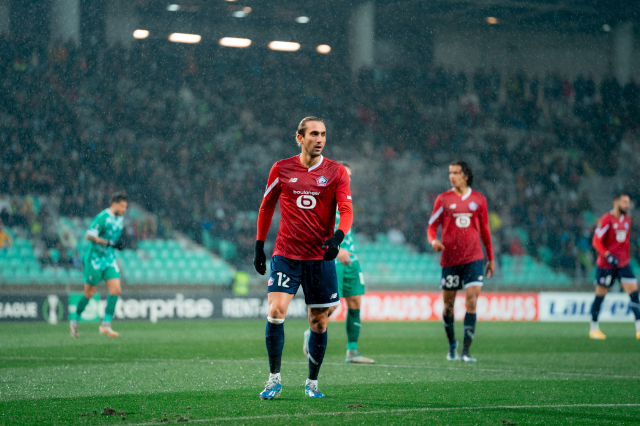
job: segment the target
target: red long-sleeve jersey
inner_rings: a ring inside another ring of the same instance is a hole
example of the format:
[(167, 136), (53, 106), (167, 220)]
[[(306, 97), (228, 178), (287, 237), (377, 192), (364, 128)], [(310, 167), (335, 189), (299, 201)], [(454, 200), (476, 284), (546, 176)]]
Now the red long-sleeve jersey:
[(273, 254), (296, 260), (322, 260), (325, 251), (322, 247), (323, 243), (334, 234), (336, 206), (341, 215), (339, 228), (346, 235), (352, 225), (353, 217), (349, 178), (345, 168), (337, 162), (321, 157), (320, 162), (309, 168), (303, 167), (298, 155), (275, 163), (270, 172), (258, 219), (257, 240), (263, 241), (266, 239), (276, 205), (279, 199), (281, 206), (281, 221)]
[(480, 242), (481, 239), (486, 249), (488, 259), (493, 261), (494, 257), (488, 220), (488, 212), (486, 198), (481, 194), (469, 188), (468, 192), (462, 196), (457, 195), (452, 189), (441, 194), (436, 198), (432, 215), (429, 221), (429, 226), (427, 232), (428, 240), (431, 244), (437, 237), (437, 229), (442, 224), (442, 242), (445, 247), (441, 259), (441, 267), (448, 267), (461, 265), (484, 259), (484, 256)]
[(608, 251), (616, 257), (619, 261), (618, 267), (623, 267), (628, 265), (630, 261), (630, 238), (631, 220), (628, 216), (623, 215), (617, 220), (611, 211), (604, 214), (599, 221), (592, 240), (592, 244), (598, 253), (597, 266), (604, 269), (610, 269), (614, 267), (606, 260), (605, 253)]

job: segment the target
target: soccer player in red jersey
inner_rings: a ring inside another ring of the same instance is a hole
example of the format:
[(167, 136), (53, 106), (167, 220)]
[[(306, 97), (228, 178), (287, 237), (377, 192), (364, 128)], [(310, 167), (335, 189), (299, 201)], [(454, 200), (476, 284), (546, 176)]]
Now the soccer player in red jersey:
[(629, 295), (631, 300), (630, 307), (636, 317), (636, 338), (640, 340), (640, 304), (637, 281), (629, 264), (630, 259), (629, 244), (630, 238), (631, 220), (627, 213), (630, 206), (630, 197), (624, 193), (618, 193), (614, 195), (613, 210), (604, 214), (600, 219), (592, 241), (592, 245), (598, 253), (596, 278), (595, 282), (596, 288), (596, 296), (591, 310), (592, 318), (589, 336), (593, 339), (603, 340), (607, 337), (600, 331), (598, 323), (599, 312), (603, 301), (609, 289), (619, 280), (623, 288)]
[[(436, 252), (443, 252), (441, 258), (442, 274), (441, 287), (444, 301), (443, 318), (444, 325), (449, 344), (448, 360), (461, 360), (467, 362), (477, 361), (469, 355), (469, 349), (474, 337), (476, 318), (476, 303), (483, 284), (483, 264), (484, 256), (480, 242), (484, 244), (488, 259), (485, 276), (490, 279), (495, 269), (494, 258), (488, 219), (487, 201), (483, 195), (471, 189), (473, 175), (469, 166), (463, 161), (456, 161), (449, 166), (449, 177), (452, 189), (439, 195), (436, 200), (427, 232), (428, 240)], [(457, 291), (464, 288), (466, 292), (466, 313), (464, 321), (464, 333), (463, 348), (459, 358), (457, 352), (458, 343), (454, 337), (454, 305)], [(437, 228), (442, 225), (442, 241), (437, 239)]]
[[(329, 308), (340, 304), (335, 263), (342, 240), (351, 227), (353, 218), (349, 177), (344, 167), (337, 162), (324, 158), (321, 154), (326, 142), (326, 129), (322, 120), (316, 117), (306, 117), (299, 124), (296, 137), (301, 153), (293, 157), (276, 162), (270, 172), (258, 219), (254, 264), (257, 272), (264, 275), (266, 271), (266, 256), (264, 252), (264, 245), (278, 199), (281, 205), (281, 220), (270, 269), (270, 274), (267, 285), (269, 306), (265, 336), (271, 374), (264, 390), (259, 396), (263, 399), (273, 399), (281, 394), (280, 366), (284, 339), (284, 323), (288, 307), (299, 287), (303, 288), (311, 333), (308, 344), (309, 350), (309, 373), (305, 386), (305, 396), (317, 398), (325, 397), (318, 389), (317, 378), (327, 345), (327, 325)], [(340, 212), (339, 228), (334, 233), (336, 210)]]

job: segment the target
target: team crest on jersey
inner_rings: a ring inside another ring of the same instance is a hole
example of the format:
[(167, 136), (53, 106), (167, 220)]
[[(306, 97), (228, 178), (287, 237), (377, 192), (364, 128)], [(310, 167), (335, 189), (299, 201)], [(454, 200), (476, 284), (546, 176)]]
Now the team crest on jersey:
[(322, 187), (326, 187), (328, 182), (328, 179), (322, 175), (323, 176), (318, 177), (316, 180), (317, 185)]
[(618, 228), (618, 224), (616, 223), (615, 222), (613, 226), (615, 230), (616, 229)]
[(456, 209), (457, 205), (458, 204), (452, 204), (448, 207), (452, 210)]
[(268, 281), (268, 286), (272, 286), (274, 283), (274, 278), (272, 277), (270, 277)]
[(470, 202), (468, 206), (471, 211), (476, 211), (478, 207), (478, 206), (475, 202), (471, 201), (473, 202)]

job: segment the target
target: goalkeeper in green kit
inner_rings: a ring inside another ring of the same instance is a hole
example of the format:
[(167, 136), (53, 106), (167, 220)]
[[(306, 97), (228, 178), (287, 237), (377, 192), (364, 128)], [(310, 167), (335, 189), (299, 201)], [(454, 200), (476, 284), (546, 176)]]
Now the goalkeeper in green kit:
[[(359, 354), (357, 346), (361, 325), (360, 314), (361, 300), (361, 296), (365, 294), (364, 280), (359, 261), (355, 252), (353, 236), (353, 228), (351, 228), (342, 241), (336, 261), (336, 269), (338, 284), (339, 297), (346, 299), (348, 310), (346, 318), (347, 346), (346, 362), (357, 364), (373, 364), (374, 360), (363, 356)], [(308, 341), (310, 337), (310, 329), (304, 332), (303, 347), (303, 352), (308, 358)], [(341, 164), (345, 167), (350, 180), (352, 174), (351, 167), (347, 164), (343, 162)], [(339, 210), (336, 214), (336, 230), (340, 220)], [(338, 308), (335, 306), (330, 308), (328, 314), (330, 315)]]
[(118, 337), (118, 333), (112, 330), (111, 323), (118, 297), (121, 293), (120, 270), (115, 257), (114, 249), (122, 250), (122, 244), (119, 240), (123, 227), (123, 216), (127, 209), (127, 196), (123, 193), (116, 193), (111, 198), (110, 207), (104, 210), (96, 216), (86, 234), (86, 238), (90, 243), (84, 259), (83, 279), (84, 283), (84, 294), (78, 303), (75, 313), (70, 312), (70, 321), (71, 337), (78, 338), (78, 321), (90, 300), (95, 293), (97, 285), (104, 280), (109, 292), (103, 321), (99, 328), (99, 332), (110, 337)]

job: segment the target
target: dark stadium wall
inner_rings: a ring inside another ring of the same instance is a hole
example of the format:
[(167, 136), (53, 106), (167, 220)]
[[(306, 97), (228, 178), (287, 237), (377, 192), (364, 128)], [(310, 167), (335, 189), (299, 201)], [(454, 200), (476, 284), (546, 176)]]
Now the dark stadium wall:
[[(591, 75), (598, 80), (608, 73), (613, 71), (615, 31), (591, 33), (564, 33), (547, 30), (538, 30), (534, 32), (523, 30), (502, 30), (494, 28), (480, 29), (447, 28), (435, 29), (434, 44), (434, 61), (448, 69), (471, 72), (479, 67), (490, 69), (494, 67), (502, 72), (511, 72), (523, 69), (529, 74), (557, 73), (574, 78), (581, 74)], [(631, 56), (631, 69), (636, 78), (640, 77), (640, 56), (636, 42), (636, 47)]]

